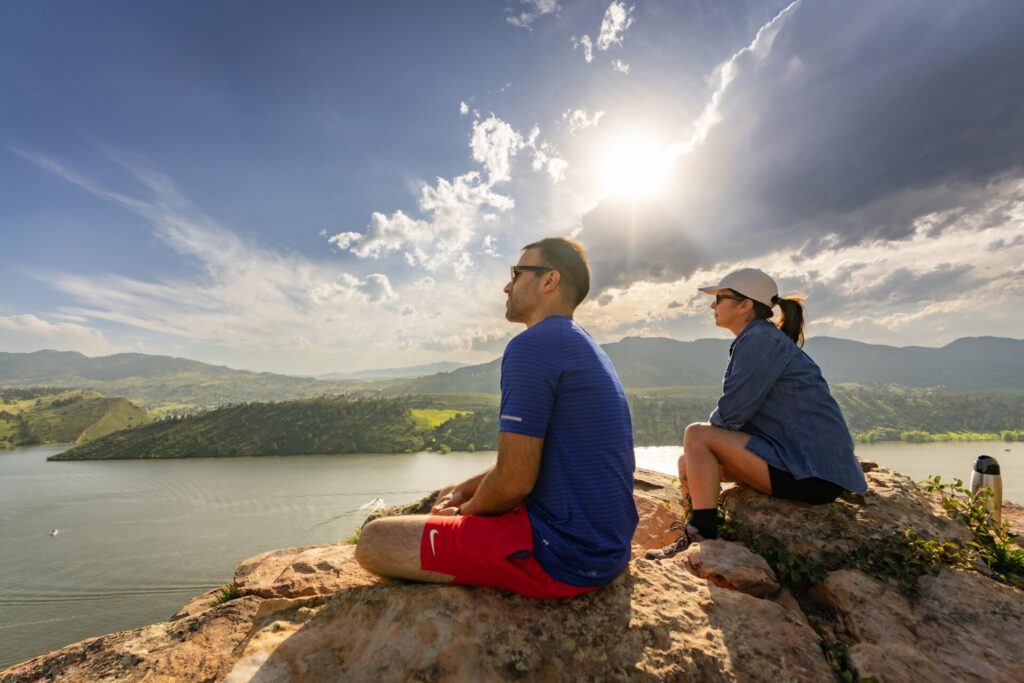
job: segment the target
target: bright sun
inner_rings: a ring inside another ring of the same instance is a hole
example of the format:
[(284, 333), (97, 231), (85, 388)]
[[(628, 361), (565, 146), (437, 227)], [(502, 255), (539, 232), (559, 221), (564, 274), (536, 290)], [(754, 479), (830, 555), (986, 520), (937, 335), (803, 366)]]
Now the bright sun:
[(629, 199), (639, 199), (651, 196), (663, 187), (667, 176), (671, 157), (667, 150), (660, 148), (648, 139), (636, 137), (621, 140), (608, 147), (601, 158), (601, 189), (603, 195), (621, 197)]

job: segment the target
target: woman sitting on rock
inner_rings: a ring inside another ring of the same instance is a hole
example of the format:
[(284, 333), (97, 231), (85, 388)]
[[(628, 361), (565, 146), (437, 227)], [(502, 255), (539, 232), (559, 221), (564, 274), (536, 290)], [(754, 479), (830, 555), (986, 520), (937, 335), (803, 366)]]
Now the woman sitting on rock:
[[(723, 379), (723, 393), (708, 423), (690, 424), (684, 432), (684, 454), (678, 462), (683, 499), (691, 511), (682, 536), (670, 546), (646, 554), (651, 560), (671, 557), (696, 540), (717, 538), (717, 506), (722, 480), (741, 482), (768, 495), (813, 504), (829, 503), (845, 491), (864, 493), (868, 487), (855, 455), (853, 441), (843, 417), (817, 365), (802, 351), (804, 314), (801, 297), (779, 298), (776, 283), (761, 270), (747, 268), (730, 273), (719, 284), (699, 289), (716, 297), (711, 306), (717, 326), (729, 329), (736, 337), (730, 347), (730, 358)], [(781, 308), (782, 318), (773, 324), (773, 306)]]

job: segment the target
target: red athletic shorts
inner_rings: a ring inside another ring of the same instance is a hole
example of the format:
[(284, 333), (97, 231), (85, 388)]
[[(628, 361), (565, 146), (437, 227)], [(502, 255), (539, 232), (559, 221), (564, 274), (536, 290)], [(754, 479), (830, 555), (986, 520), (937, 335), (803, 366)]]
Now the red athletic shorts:
[(533, 543), (532, 529), (526, 509), (521, 505), (507, 513), (496, 516), (469, 515), (461, 516), (430, 516), (425, 525), (420, 548), (421, 569), (453, 576), (455, 584), (486, 586), (520, 594), (528, 597), (554, 599), (571, 597), (592, 591), (594, 587), (577, 587), (556, 580), (543, 569), (532, 553)]

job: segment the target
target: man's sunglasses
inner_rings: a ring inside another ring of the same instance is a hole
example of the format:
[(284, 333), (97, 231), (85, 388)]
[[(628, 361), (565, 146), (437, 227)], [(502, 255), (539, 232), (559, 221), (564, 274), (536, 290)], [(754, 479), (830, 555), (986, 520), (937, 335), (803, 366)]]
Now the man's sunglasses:
[(746, 297), (728, 294), (722, 294), (718, 293), (720, 294), (715, 294), (715, 301), (716, 305), (720, 303), (723, 300), (743, 301)]
[(510, 271), (511, 275), (511, 279), (514, 283), (520, 273), (525, 271), (540, 272), (544, 272), (554, 270), (554, 268), (543, 266), (517, 265), (512, 265)]

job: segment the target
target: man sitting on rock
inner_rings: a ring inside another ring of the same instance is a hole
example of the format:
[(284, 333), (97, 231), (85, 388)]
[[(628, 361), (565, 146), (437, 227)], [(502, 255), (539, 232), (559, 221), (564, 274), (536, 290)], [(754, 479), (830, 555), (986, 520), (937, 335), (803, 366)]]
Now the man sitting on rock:
[(633, 495), (634, 456), (630, 415), (622, 387), (608, 356), (571, 317), (590, 288), (590, 268), (582, 245), (566, 238), (549, 238), (525, 246), (505, 288), (507, 321), (524, 323), (528, 328), (510, 341), (502, 358), (499, 448), (495, 464), (481, 474), (442, 490), (430, 515), (386, 517), (370, 522), (362, 531), (355, 555), (362, 567), (383, 576), (432, 582), (488, 586), (538, 598), (567, 598), (612, 582), (630, 560), (630, 542), (638, 521)]

